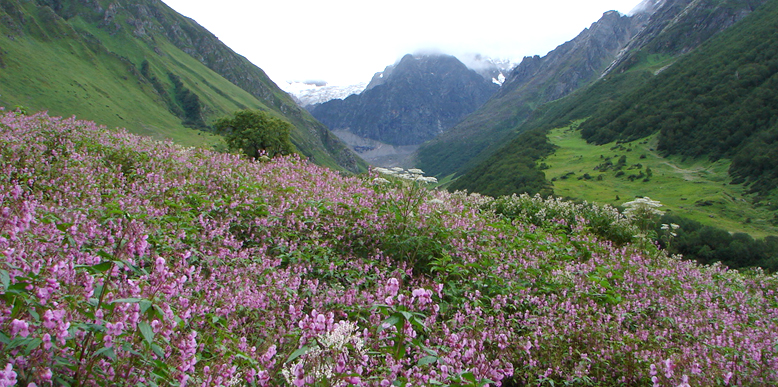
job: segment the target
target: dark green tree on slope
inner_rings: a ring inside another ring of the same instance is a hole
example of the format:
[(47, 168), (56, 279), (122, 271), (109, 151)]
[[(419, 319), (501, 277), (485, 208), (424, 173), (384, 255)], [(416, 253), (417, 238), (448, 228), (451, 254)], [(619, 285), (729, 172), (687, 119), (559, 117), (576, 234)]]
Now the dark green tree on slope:
[(224, 136), (228, 146), (231, 150), (240, 150), (248, 156), (254, 158), (259, 158), (264, 151), (271, 158), (277, 155), (286, 155), (297, 151), (290, 139), (292, 124), (287, 121), (278, 118), (266, 112), (257, 110), (241, 110), (234, 113), (233, 117), (227, 117), (217, 120), (214, 124), (215, 130)]

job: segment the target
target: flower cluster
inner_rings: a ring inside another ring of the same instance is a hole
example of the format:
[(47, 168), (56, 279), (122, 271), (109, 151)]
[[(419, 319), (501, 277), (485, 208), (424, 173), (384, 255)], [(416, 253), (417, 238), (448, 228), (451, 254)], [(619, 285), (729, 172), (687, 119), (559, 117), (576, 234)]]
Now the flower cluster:
[(661, 224), (661, 230), (667, 231), (669, 235), (673, 237), (677, 236), (676, 230), (680, 228), (679, 224), (671, 223), (669, 224)]
[(625, 208), (624, 214), (631, 218), (658, 216), (664, 215), (664, 211), (658, 209), (663, 206), (659, 201), (653, 200), (648, 197), (642, 197), (622, 204)]
[(290, 385), (301, 386), (309, 384), (313, 385), (321, 381), (326, 381), (328, 385), (334, 386), (357, 385), (362, 382), (359, 376), (363, 372), (361, 364), (351, 368), (352, 363), (362, 364), (365, 360), (366, 352), (363, 340), (359, 337), (357, 324), (350, 321), (340, 321), (332, 327), (330, 331), (320, 333), (309, 347), (304, 347), (305, 353), (295, 362), (289, 364), (282, 371), (284, 378)]
[[(523, 196), (497, 199), (425, 189), (421, 183), (374, 185), (374, 175), (346, 177), (293, 156), (256, 164), (234, 156), (162, 143), (72, 119), (10, 114), (0, 115), (0, 368), (0, 385), (220, 385), (297, 386), (352, 384), (362, 386), (419, 385), (776, 385), (778, 377), (778, 276), (739, 273), (720, 266), (699, 266), (632, 243), (621, 235), (635, 229), (628, 219), (611, 208)], [(421, 171), (409, 170), (383, 176), (406, 174), (420, 182)]]
[(419, 169), (414, 168), (406, 170), (402, 168), (398, 167), (388, 168), (377, 167), (372, 170), (381, 174), (396, 177), (405, 180), (429, 184), (438, 182), (437, 178), (433, 177), (425, 177), (423, 171)]

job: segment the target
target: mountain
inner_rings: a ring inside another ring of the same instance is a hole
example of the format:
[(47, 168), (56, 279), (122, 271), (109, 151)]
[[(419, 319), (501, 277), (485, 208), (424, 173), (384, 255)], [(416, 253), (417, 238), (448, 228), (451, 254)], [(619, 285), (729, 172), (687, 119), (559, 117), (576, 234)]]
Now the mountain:
[(334, 168), (356, 172), (365, 168), (365, 164), (339, 140), (275, 85), (263, 71), (225, 45), (215, 36), (192, 20), (182, 16), (158, 0), (0, 0), (0, 104), (9, 107), (21, 105), (33, 110), (46, 110), (55, 115), (76, 115), (80, 118), (91, 119), (113, 127), (124, 127), (136, 133), (171, 139), (187, 145), (213, 145), (219, 140), (206, 130), (212, 121), (240, 109), (252, 108), (266, 110), (293, 123), (292, 141), (302, 153), (314, 162)]
[(455, 125), (465, 116), (479, 107), (500, 87), (467, 67), (455, 57), (446, 55), (409, 55), (404, 56), (398, 63), (375, 75), (363, 93), (340, 100), (333, 100), (311, 108), (311, 114), (334, 131), (344, 130), (361, 137), (399, 146), (416, 145), (431, 139)]
[(778, 50), (778, 3), (765, 1), (671, 1), (659, 2), (647, 25), (628, 46), (634, 49), (619, 56), (599, 80), (567, 97), (541, 106), (517, 130), (523, 132), (459, 178), (451, 187), (495, 195), (523, 192), (552, 192), (581, 199), (616, 204), (620, 198), (646, 195), (670, 203), (669, 210), (697, 221), (755, 234), (775, 234), (778, 229), (778, 193), (778, 156), (775, 152), (778, 135)]
[(416, 154), (417, 165), (429, 173), (441, 176), (463, 172), (485, 158), (505, 141), (505, 137), (513, 134), (517, 126), (523, 122), (536, 107), (544, 103), (560, 98), (598, 78), (629, 41), (647, 23), (644, 12), (634, 16), (625, 16), (611, 10), (572, 40), (561, 45), (543, 57), (538, 56), (526, 57), (508, 75), (502, 87), (489, 101), (450, 130), (421, 147)]

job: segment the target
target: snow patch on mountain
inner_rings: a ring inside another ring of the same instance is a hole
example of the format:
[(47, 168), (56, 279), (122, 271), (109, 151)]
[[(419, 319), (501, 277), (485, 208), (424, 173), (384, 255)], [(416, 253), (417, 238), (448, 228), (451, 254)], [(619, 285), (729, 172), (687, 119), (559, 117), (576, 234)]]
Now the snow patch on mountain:
[(457, 55), (457, 58), (470, 69), (475, 71), (486, 79), (491, 79), (493, 83), (502, 86), (506, 78), (505, 74), (509, 73), (519, 62), (508, 59), (497, 59), (488, 57), (478, 54), (468, 54), (466, 55)]
[(367, 84), (363, 82), (353, 85), (340, 86), (336, 85), (329, 85), (326, 81), (316, 81), (290, 82), (280, 85), (282, 89), (293, 97), (300, 106), (304, 107), (322, 103), (335, 99), (344, 99), (351, 95), (360, 93), (366, 88)]

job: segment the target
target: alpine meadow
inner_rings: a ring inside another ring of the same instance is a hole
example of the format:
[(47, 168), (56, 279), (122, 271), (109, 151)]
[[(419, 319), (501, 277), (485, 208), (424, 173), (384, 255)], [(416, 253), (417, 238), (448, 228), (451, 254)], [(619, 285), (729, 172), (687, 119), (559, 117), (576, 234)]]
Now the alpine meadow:
[(477, 56), (477, 63), (444, 53), (405, 54), (355, 93), (331, 100), (342, 92), (321, 82), (304, 97), (285, 93), (260, 69), (195, 22), (157, 0), (0, 0), (0, 111), (0, 387), (225, 386), (669, 387), (778, 385), (778, 87), (778, 0), (645, 0), (628, 15), (611, 10), (570, 41), (542, 56), (528, 56), (518, 64)]

